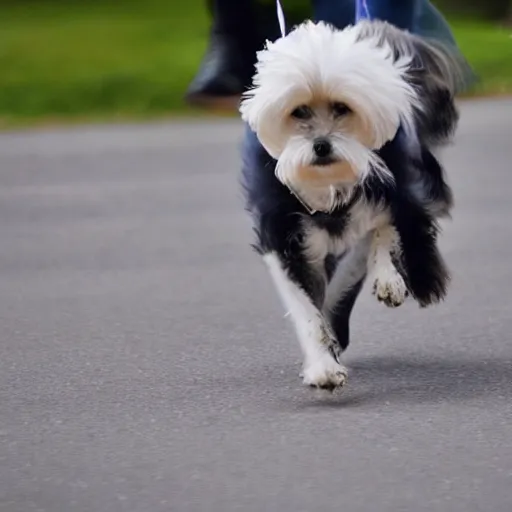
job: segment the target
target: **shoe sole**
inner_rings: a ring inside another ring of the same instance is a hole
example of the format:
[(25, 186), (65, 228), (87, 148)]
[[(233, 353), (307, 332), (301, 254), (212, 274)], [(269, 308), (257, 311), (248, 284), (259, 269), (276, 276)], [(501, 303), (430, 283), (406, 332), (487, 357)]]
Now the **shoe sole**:
[(215, 96), (203, 94), (194, 94), (192, 95), (187, 95), (185, 98), (188, 104), (192, 106), (197, 107), (215, 110), (234, 110), (238, 111), (241, 95), (225, 96)]

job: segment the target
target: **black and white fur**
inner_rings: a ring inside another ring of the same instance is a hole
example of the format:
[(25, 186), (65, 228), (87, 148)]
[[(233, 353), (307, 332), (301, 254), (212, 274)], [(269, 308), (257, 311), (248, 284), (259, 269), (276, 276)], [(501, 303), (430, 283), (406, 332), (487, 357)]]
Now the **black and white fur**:
[(293, 321), (304, 356), (303, 383), (328, 390), (343, 386), (348, 376), (340, 357), (349, 344), (349, 316), (365, 280), (371, 273), (377, 298), (389, 306), (399, 306), (409, 294), (423, 307), (444, 299), (450, 275), (437, 247), (438, 218), (449, 215), (453, 199), (434, 151), (449, 141), (459, 119), (454, 102), (461, 66), (449, 51), (381, 22), (365, 21), (339, 32), (327, 25), (308, 22), (260, 52), (254, 84), (241, 103), (241, 114), (250, 126), (245, 142), (242, 182), (255, 227), (257, 249), (266, 264), (278, 292)]

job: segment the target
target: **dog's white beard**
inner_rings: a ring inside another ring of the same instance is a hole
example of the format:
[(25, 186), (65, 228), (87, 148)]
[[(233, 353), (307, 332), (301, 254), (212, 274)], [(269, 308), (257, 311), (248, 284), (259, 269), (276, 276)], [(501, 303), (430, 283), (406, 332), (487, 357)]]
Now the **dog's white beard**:
[(329, 166), (316, 166), (312, 164), (313, 156), (311, 142), (301, 137), (291, 137), (278, 160), (275, 173), (277, 178), (293, 192), (304, 205), (311, 211), (331, 212), (339, 202), (349, 198), (350, 192), (357, 183), (362, 183), (372, 172), (382, 180), (393, 180), (392, 176), (382, 160), (372, 151), (355, 139), (339, 135), (330, 137), (335, 149), (334, 156), (337, 161)]

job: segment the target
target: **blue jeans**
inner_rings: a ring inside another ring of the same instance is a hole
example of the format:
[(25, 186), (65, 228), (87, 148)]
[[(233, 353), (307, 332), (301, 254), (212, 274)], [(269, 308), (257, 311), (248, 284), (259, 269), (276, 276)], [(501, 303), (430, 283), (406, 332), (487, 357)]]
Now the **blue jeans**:
[[(431, 37), (450, 44), (455, 45), (455, 40), (448, 24), (440, 12), (427, 0), (313, 0), (315, 20), (328, 22), (341, 29), (362, 17), (370, 17), (387, 21), (402, 29), (406, 29), (415, 34), (426, 37)], [(370, 13), (367, 16), (366, 10)]]

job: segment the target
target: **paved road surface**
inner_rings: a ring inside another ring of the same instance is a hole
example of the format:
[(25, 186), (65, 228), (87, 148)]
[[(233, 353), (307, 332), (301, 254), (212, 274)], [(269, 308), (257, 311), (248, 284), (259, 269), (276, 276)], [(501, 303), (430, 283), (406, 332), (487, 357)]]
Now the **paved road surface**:
[(465, 104), (458, 144), (446, 154), (458, 204), (453, 222), (447, 225), (442, 247), (455, 276), (448, 302), (423, 312), (412, 304), (391, 312), (375, 302), (367, 289), (355, 310), (352, 345), (345, 359), (352, 373), (346, 393), (330, 396), (301, 387), (299, 349), (261, 262), (248, 248), (251, 236), (236, 184), (239, 123), (233, 121), (91, 128), (0, 136), (0, 509), (4, 512), (506, 512), (512, 511), (512, 101)]

